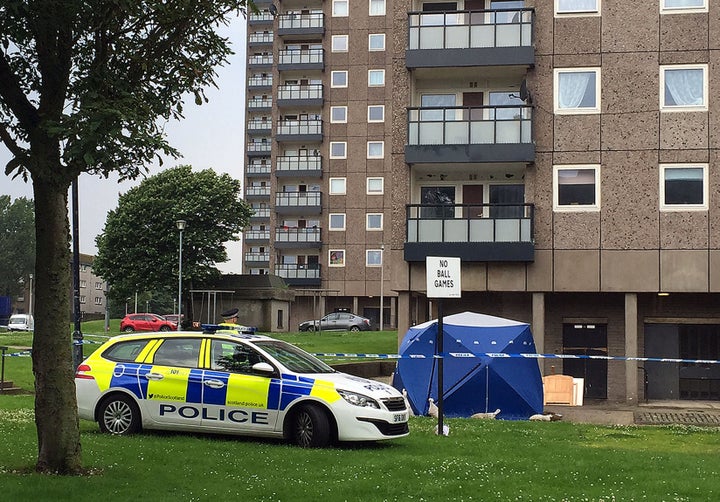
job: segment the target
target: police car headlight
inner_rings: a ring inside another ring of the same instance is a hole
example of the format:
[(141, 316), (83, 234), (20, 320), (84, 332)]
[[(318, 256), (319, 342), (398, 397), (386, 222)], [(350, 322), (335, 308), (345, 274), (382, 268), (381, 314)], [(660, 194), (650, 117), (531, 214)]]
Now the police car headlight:
[(352, 392), (343, 390), (336, 391), (349, 403), (356, 406), (373, 408), (380, 409), (378, 402), (371, 398), (362, 394)]

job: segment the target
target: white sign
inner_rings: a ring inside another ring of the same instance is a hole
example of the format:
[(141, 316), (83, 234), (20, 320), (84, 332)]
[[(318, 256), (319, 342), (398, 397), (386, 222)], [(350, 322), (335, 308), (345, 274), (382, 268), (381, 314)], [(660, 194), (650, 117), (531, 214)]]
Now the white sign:
[(427, 298), (461, 298), (461, 261), (459, 257), (433, 257), (427, 256), (426, 261)]

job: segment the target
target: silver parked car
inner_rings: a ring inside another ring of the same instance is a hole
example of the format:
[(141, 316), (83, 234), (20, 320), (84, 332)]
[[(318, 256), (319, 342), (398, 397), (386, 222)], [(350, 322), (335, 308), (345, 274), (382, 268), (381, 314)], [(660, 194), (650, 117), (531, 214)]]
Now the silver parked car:
[(333, 312), (325, 316), (318, 320), (310, 320), (300, 323), (299, 328), (300, 331), (316, 331), (320, 330), (325, 331), (335, 330), (356, 331), (367, 331), (372, 330), (372, 325), (370, 319), (347, 312)]

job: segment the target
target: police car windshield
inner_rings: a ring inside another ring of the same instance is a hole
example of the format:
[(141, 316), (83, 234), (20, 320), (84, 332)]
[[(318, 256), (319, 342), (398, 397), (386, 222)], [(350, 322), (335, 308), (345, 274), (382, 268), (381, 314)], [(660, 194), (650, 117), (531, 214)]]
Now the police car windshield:
[(286, 368), (296, 373), (334, 373), (335, 370), (322, 361), (302, 350), (292, 345), (282, 341), (274, 340), (261, 341), (255, 341), (254, 344), (266, 352)]

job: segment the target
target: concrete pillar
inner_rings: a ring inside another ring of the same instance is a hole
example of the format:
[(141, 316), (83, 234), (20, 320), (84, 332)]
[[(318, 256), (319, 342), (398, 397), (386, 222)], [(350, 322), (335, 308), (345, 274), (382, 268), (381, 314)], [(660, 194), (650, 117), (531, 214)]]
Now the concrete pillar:
[[(531, 327), (533, 336), (535, 342), (536, 350), (540, 354), (545, 353), (545, 293), (533, 293), (532, 300), (532, 323)], [(538, 359), (538, 364), (543, 375), (544, 359)]]
[(395, 297), (390, 297), (390, 324), (389, 328), (391, 328), (397, 326), (397, 298)]
[[(638, 318), (637, 293), (625, 293), (625, 357), (637, 357), (638, 353)], [(632, 361), (625, 361), (626, 400), (628, 404), (637, 404), (638, 398), (638, 362), (634, 360)]]
[(358, 298), (357, 296), (353, 296), (353, 301), (352, 312), (357, 315), (362, 315), (362, 313), (358, 312), (359, 305)]
[(397, 318), (398, 340), (398, 349), (405, 334), (411, 326), (411, 317), (410, 292), (399, 292), (397, 299)]

